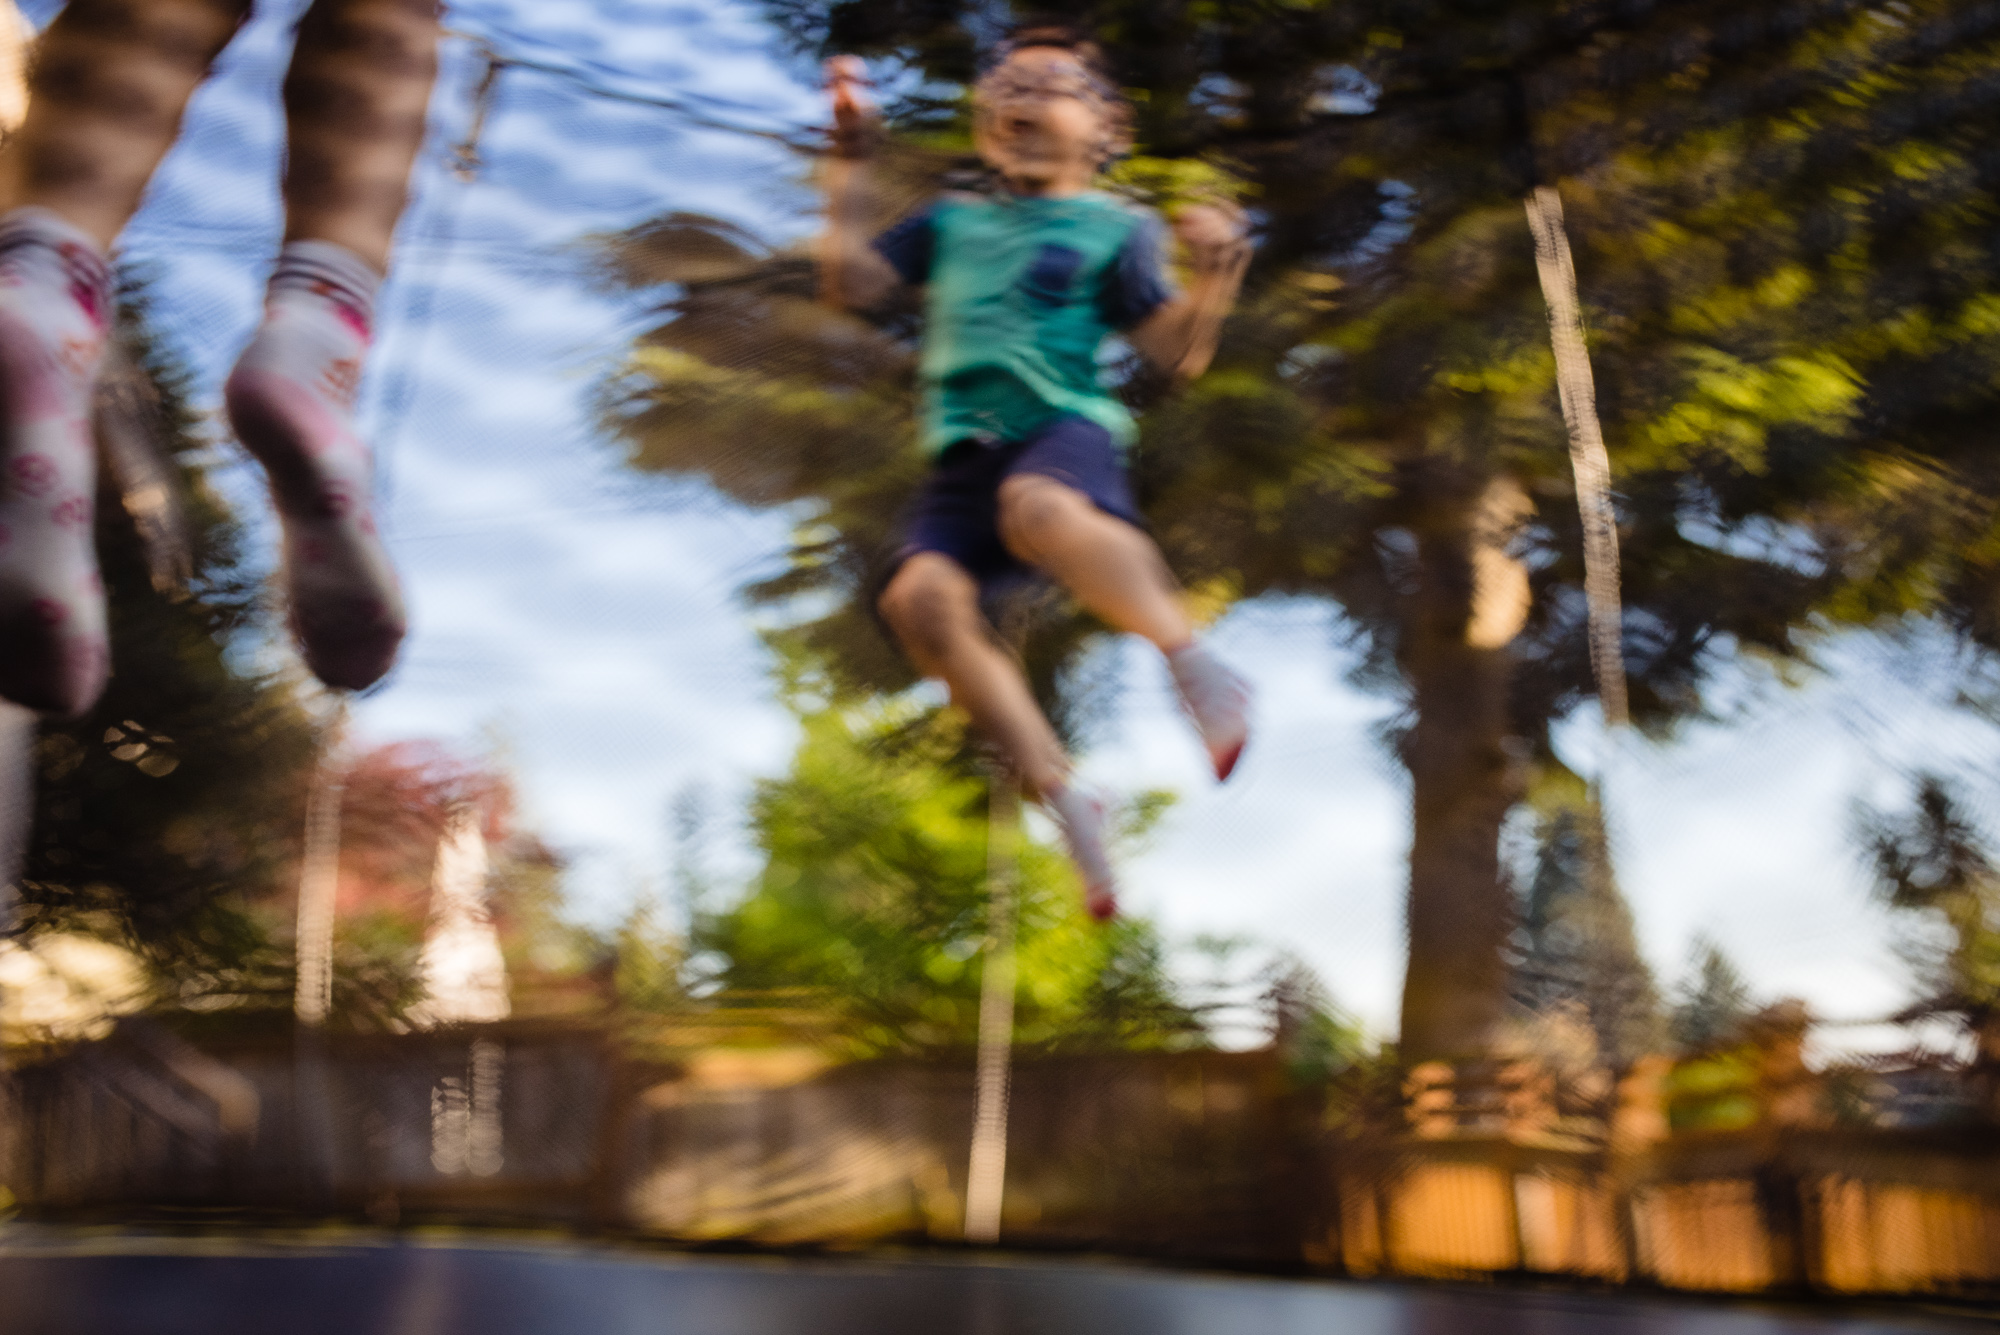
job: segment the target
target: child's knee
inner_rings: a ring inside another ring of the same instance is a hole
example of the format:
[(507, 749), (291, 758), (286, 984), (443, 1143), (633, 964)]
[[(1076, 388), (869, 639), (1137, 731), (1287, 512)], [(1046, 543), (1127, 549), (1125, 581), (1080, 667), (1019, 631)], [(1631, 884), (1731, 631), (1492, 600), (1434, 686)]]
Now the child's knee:
[(1080, 492), (1052, 479), (1033, 475), (1022, 475), (1007, 479), (1000, 490), (998, 524), (1001, 535), (1010, 548), (1036, 550), (1095, 510), (1093, 503)]
[(899, 635), (906, 635), (914, 627), (936, 613), (938, 600), (933, 581), (926, 579), (923, 572), (912, 564), (905, 564), (883, 589), (877, 600), (877, 608), (884, 619)]
[(970, 582), (920, 557), (907, 562), (892, 578), (877, 599), (877, 610), (904, 647), (921, 665), (944, 656), (960, 626), (969, 594), (957, 585)]

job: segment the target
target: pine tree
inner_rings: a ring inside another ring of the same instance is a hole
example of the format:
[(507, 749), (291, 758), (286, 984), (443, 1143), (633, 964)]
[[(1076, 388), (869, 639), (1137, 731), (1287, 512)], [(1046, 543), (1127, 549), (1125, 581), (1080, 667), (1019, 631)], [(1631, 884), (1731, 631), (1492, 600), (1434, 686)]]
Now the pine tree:
[(1914, 932), (1903, 946), (1914, 967), (1922, 994), (1905, 1016), (1942, 1015), (1957, 1019), (1979, 1043), (1984, 1061), (2000, 1061), (2000, 865), (1964, 794), (1937, 773), (1917, 775), (1912, 809), (1899, 815), (1861, 807), (1857, 814), (1856, 833), (1871, 867), (1879, 899), (1895, 910), (1936, 920), (1945, 932)]
[(1527, 887), (1520, 932), (1524, 945), (1513, 967), (1514, 1001), (1532, 1013), (1579, 1002), (1595, 1033), (1599, 1052), (1616, 1067), (1659, 1050), (1663, 1037), (1658, 990), (1650, 968), (1639, 951), (1631, 913), (1617, 886), (1608, 852), (1601, 808), (1589, 799), (1557, 807), (1541, 819), (1535, 868)]
[(1696, 938), (1690, 950), (1691, 969), (1678, 990), (1680, 996), (1669, 1017), (1669, 1035), (1682, 1052), (1693, 1056), (1712, 1052), (1741, 1041), (1745, 1024), (1755, 1012), (1750, 989), (1740, 972), (1717, 942), (1704, 935)]

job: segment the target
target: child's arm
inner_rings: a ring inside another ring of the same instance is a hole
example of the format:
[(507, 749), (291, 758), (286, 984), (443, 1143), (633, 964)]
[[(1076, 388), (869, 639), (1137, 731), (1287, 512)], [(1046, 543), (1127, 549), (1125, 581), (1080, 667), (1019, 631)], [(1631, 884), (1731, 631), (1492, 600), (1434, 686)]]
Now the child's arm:
[(838, 308), (864, 310), (880, 305), (901, 282), (896, 270), (871, 247), (865, 216), (870, 180), (867, 156), (878, 131), (878, 117), (865, 92), (865, 69), (858, 57), (844, 56), (829, 59), (825, 66), (834, 115), (833, 154), (827, 169), (827, 226), (819, 243), (820, 299)]
[(1236, 208), (1201, 205), (1184, 209), (1174, 218), (1173, 227), (1186, 252), (1194, 276), (1185, 292), (1161, 305), (1140, 324), (1127, 331), (1125, 337), (1144, 357), (1182, 381), (1194, 379), (1207, 369), (1217, 349), (1222, 323), (1233, 305), (1251, 257), (1245, 216)]

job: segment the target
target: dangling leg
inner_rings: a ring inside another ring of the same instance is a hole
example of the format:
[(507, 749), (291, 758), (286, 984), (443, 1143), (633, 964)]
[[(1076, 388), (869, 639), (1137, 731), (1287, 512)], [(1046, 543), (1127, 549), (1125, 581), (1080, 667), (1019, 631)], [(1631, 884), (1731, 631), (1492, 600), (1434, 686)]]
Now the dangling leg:
[(405, 206), (412, 167), (423, 142), (426, 115), (436, 75), (440, 28), (438, 0), (317, 0), (303, 19), (285, 90), (290, 155), (284, 188), (288, 242), (316, 241), (345, 247), (379, 273), (386, 272), (393, 234)]
[(1148, 639), (1164, 652), (1184, 706), (1202, 737), (1219, 780), (1229, 778), (1247, 741), (1249, 693), (1246, 683), (1197, 641), (1179, 598), (1179, 590), (1155, 543), (1136, 526), (1104, 511), (1085, 493), (1042, 474), (1018, 473), (1005, 479), (999, 490), (999, 531), (1011, 554), (1046, 573), (1109, 626)]
[(1116, 910), (1115, 885), (1106, 846), (1102, 803), (1070, 783), (1070, 761), (1052, 727), (1038, 706), (1017, 663), (997, 642), (979, 606), (978, 585), (961, 565), (940, 553), (925, 551), (907, 558), (880, 597), (879, 608), (918, 671), (946, 682), (954, 703), (966, 711), (1027, 788), (1058, 819), (1086, 885), (1086, 907), (1101, 920)]
[(111, 319), (110, 271), (105, 253), (131, 216), (153, 172), (177, 135), (185, 103), (249, 8), (249, 0), (73, 0), (36, 44), (25, 122), (0, 151), (0, 695), (34, 709), (74, 716), (88, 709), (102, 691), (109, 664), (103, 596), (92, 539), (96, 459), (90, 424), (92, 388)]
[(353, 427), (354, 400), (371, 335), (374, 303), (425, 129), (425, 115), (436, 69), (437, 15), (435, 0), (317, 0), (303, 21), (285, 90), (290, 154), (285, 185), (287, 238), (269, 285), (265, 320), (232, 374), (225, 396), (237, 436), (266, 469), (281, 522), (292, 622), (309, 667), (331, 686), (360, 690), (388, 672), (405, 631), (401, 592), (372, 517), (374, 457)]

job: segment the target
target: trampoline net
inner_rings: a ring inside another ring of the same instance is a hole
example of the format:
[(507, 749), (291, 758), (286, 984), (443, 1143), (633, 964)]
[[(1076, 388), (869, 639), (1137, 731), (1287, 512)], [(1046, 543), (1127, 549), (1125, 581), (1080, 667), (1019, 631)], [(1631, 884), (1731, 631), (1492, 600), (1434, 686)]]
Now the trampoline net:
[[(919, 445), (921, 296), (850, 314), (821, 301), (817, 245), (829, 172), (820, 57), (861, 53), (886, 116), (856, 224), (877, 231), (944, 191), (1003, 191), (973, 148), (971, 85), (1026, 14), (1001, 6), (513, 4), (456, 4), (359, 407), (415, 629), (382, 687), (338, 701), (298, 667), (285, 626), (265, 483), (220, 416), (220, 384), (252, 330), (282, 228), (280, 88), (300, 4), (261, 5), (219, 61), (119, 247), (121, 359), (99, 398), (116, 674), (100, 708), (34, 738), (37, 814), (0, 970), (0, 1032), (12, 1056), (0, 1183), (35, 1210), (210, 1203), (620, 1222), (687, 1238), (958, 1237), (963, 1230), (983, 987), (1005, 934), (1013, 971), (1003, 1237), (1393, 1273), (1543, 1271), (1705, 1288), (1970, 1289), (2000, 1275), (2000, 1202), (1972, 1145), (1994, 1116), (1996, 899), (1989, 412), (1999, 360), (1993, 17), (1958, 0), (1722, 6), (1102, 3), (1066, 17), (1106, 45), (1137, 130), (1101, 188), (1165, 215), (1224, 200), (1246, 209), (1257, 256), (1209, 374), (1177, 386), (1116, 337), (1099, 354), (1101, 380), (1140, 423), (1128, 461), (1141, 509), (1205, 634), (1256, 686), (1255, 739), (1239, 776), (1216, 787), (1158, 656), (1039, 582), (984, 607), (1088, 779), (1112, 793), (1128, 913), (1093, 927), (1053, 823), (991, 798), (1012, 782), (937, 684), (918, 680), (871, 606), (928, 463)], [(297, 1028), (301, 969), (323, 971), (327, 1023)], [(302, 937), (312, 894), (332, 906), (330, 937)], [(1007, 934), (989, 912), (1003, 872), (1014, 892)]]

